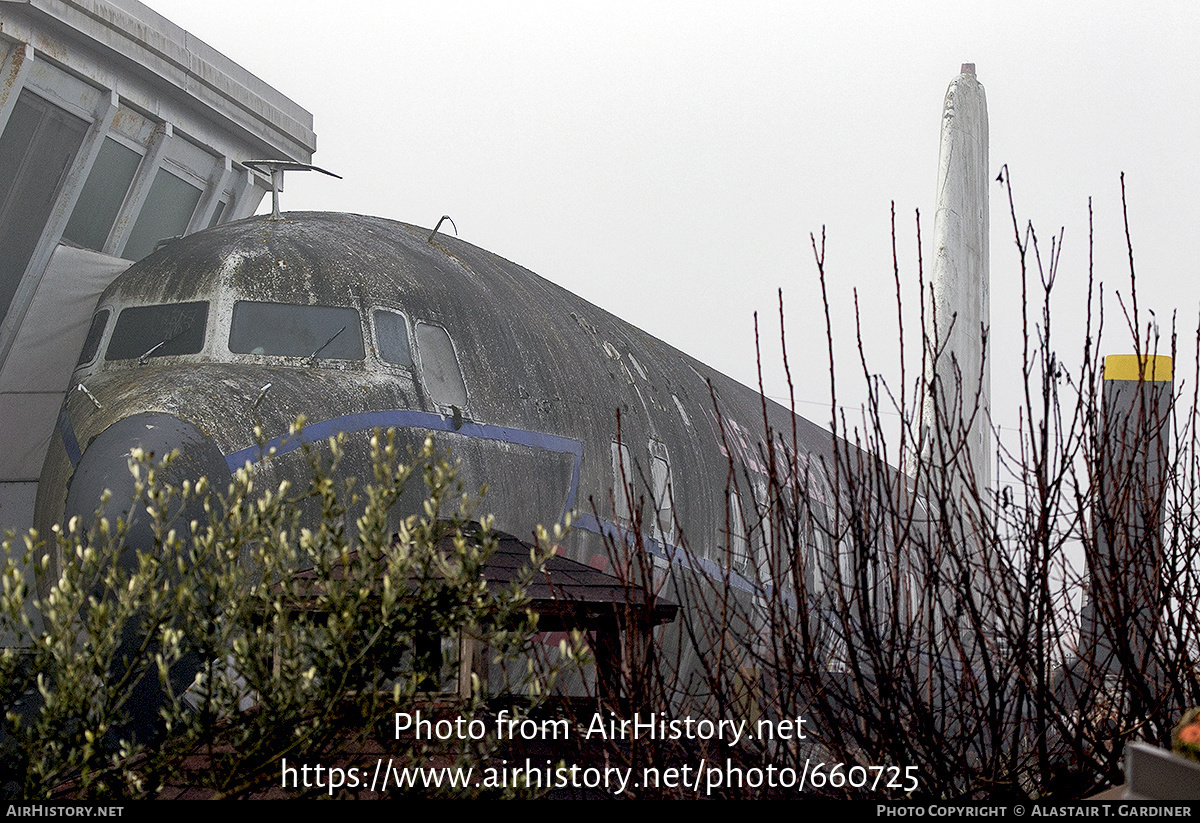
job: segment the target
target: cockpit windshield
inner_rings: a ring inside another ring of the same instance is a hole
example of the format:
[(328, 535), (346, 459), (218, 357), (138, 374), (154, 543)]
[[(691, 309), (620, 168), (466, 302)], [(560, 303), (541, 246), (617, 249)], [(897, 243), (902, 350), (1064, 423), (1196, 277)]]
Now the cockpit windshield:
[(209, 304), (201, 301), (195, 302), (129, 307), (120, 312), (105, 354), (105, 361), (133, 359), (145, 360), (161, 356), (194, 354), (203, 350)]
[(365, 357), (359, 313), (354, 308), (322, 306), (304, 306), (262, 302), (240, 301), (234, 304), (229, 341), (229, 351), (241, 354), (270, 355), (328, 359), (361, 360)]

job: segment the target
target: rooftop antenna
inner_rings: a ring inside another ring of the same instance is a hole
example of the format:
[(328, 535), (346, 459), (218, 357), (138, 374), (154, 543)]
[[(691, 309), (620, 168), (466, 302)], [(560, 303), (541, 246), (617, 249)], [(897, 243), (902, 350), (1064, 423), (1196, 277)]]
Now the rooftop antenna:
[(284, 171), (315, 171), (342, 180), (341, 176), (313, 165), (289, 160), (249, 160), (243, 161), (243, 165), (261, 173), (270, 175), (272, 184), (272, 219), (280, 218), (279, 193), (283, 191)]
[(448, 221), (453, 229), (456, 236), (458, 235), (457, 228), (452, 218), (448, 215), (443, 215), (439, 220), (427, 239), (427, 243), (432, 244), (434, 238), (442, 226), (443, 222)]

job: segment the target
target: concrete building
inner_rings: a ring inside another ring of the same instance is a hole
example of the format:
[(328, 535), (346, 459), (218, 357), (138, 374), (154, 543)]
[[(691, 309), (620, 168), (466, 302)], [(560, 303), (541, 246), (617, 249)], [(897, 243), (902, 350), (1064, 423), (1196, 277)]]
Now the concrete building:
[(0, 528), (24, 529), (31, 525), (38, 478), (75, 361), (84, 343), (98, 296), (117, 274), (167, 240), (253, 214), (270, 187), (270, 180), (244, 166), (246, 160), (271, 159), (310, 162), (316, 146), (311, 114), (221, 54), (135, 0), (0, 0), (0, 465)]

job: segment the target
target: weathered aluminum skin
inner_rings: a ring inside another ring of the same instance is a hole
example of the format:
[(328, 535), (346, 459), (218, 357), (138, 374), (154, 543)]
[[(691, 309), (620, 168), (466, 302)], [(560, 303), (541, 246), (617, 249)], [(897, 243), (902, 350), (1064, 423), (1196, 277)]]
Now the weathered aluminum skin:
[[(536, 523), (554, 523), (570, 508), (581, 513), (566, 550), (576, 559), (605, 569), (607, 554), (601, 535), (627, 527), (612, 509), (613, 451), (620, 411), (621, 440), (629, 450), (628, 479), (647, 495), (652, 451), (668, 458), (676, 527), (646, 528), (660, 573), (689, 566), (717, 576), (731, 563), (725, 544), (727, 487), (736, 482), (753, 546), (762, 500), (763, 405), (759, 394), (512, 262), (441, 234), (428, 243), (429, 230), (369, 216), (292, 212), (281, 219), (253, 218), (179, 239), (127, 270), (103, 295), (97, 307), (113, 309), (96, 361), (79, 369), (72, 380), (91, 392), (71, 391), (45, 463), (36, 506), (41, 530), (73, 514), (88, 516), (103, 485), (128, 489), (126, 461), (111, 448), (122, 437), (133, 446), (146, 426), (129, 421), (136, 415), (159, 413), (178, 418), (191, 439), (208, 438), (209, 444), (180, 443), (184, 455), (175, 480), (194, 476), (219, 451), (230, 469), (251, 461), (267, 486), (307, 470), (299, 450), (259, 463), (252, 430), (257, 417), (269, 439), (286, 435), (290, 422), (303, 413), (314, 440), (339, 430), (352, 432), (344, 471), (369, 478), (367, 443), (374, 426), (396, 426), (414, 448), (430, 433), (460, 461), (467, 488), (489, 487), (480, 509), (495, 513), (498, 529), (528, 537)], [(361, 362), (233, 354), (228, 348), (230, 315), (237, 299), (358, 307), (368, 356)], [(451, 336), (468, 393), (465, 409), (437, 407), (418, 368), (411, 371), (382, 362), (374, 350), (369, 313), (375, 306), (399, 309), (407, 316), (415, 358), (421, 360), (414, 330), (419, 321), (442, 325)], [(102, 357), (116, 317), (123, 306), (211, 300), (204, 349), (200, 354), (107, 362)], [(768, 400), (766, 418), (789, 447), (794, 424), (802, 462), (830, 454), (831, 434)], [(92, 455), (88, 445), (115, 425), (103, 467), (89, 467), (88, 488), (67, 494)], [(753, 573), (745, 564), (746, 578), (734, 575), (736, 584), (754, 592)], [(693, 558), (673, 551), (685, 538)], [(189, 463), (189, 452), (211, 455)]]

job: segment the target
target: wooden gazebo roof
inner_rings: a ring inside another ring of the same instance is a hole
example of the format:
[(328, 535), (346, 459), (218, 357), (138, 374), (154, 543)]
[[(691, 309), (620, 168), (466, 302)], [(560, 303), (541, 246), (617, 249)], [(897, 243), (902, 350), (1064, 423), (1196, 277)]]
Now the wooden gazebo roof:
[[(540, 574), (535, 575), (526, 590), (531, 601), (529, 607), (539, 615), (539, 628), (546, 631), (608, 629), (615, 625), (641, 631), (673, 621), (678, 613), (679, 605), (663, 597), (647, 593), (645, 587), (559, 555), (548, 557)], [(498, 546), (484, 563), (481, 574), (489, 585), (500, 586), (509, 584), (528, 566), (533, 545), (505, 532), (494, 531)], [(308, 597), (316, 598), (319, 594), (316, 570), (308, 570), (298, 574), (297, 579), (314, 581)], [(477, 523), (463, 527), (463, 534), (470, 539), (477, 533)], [(442, 538), (441, 546), (450, 551), (454, 537), (452, 533)], [(341, 578), (343, 571), (340, 563), (333, 571), (334, 578)]]
[[(593, 628), (597, 622), (615, 621), (621, 624), (632, 622), (644, 629), (670, 622), (676, 618), (679, 606), (662, 596), (648, 594), (643, 585), (622, 579), (566, 557), (555, 555), (546, 560), (543, 573), (535, 577), (527, 588), (533, 610), (540, 614), (540, 625), (548, 630)], [(503, 585), (514, 578), (520, 570), (529, 564), (531, 545), (507, 533), (497, 532), (498, 547), (484, 565), (483, 575), (489, 584)]]

